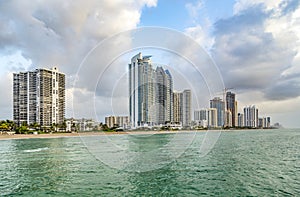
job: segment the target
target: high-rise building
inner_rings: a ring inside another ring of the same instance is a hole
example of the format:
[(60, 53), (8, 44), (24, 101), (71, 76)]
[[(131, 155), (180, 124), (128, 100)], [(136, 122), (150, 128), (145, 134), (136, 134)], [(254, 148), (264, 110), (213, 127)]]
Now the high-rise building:
[(173, 121), (171, 121), (178, 124), (182, 124), (183, 118), (183, 108), (182, 110), (183, 104), (183, 93), (181, 92), (173, 92)]
[(165, 121), (168, 122), (172, 122), (173, 120), (173, 79), (171, 73), (170, 74), (169, 70), (165, 70), (166, 78), (166, 108)]
[(232, 120), (231, 120), (233, 128), (235, 125), (236, 127), (236, 122), (237, 110), (236, 108), (237, 104), (235, 100), (235, 94), (231, 92), (226, 92), (226, 110), (229, 110), (231, 112), (232, 116)]
[(237, 126), (240, 127), (244, 127), (244, 115), (242, 113), (238, 113), (238, 122), (237, 120), (238, 124)]
[(140, 53), (132, 58), (129, 67), (129, 116), (132, 129), (142, 126), (152, 126), (166, 123), (172, 121), (173, 111), (173, 84), (172, 77), (169, 71), (165, 70), (161, 67), (153, 68), (151, 61), (151, 56), (144, 56)]
[(187, 127), (191, 126), (191, 90), (184, 90), (183, 93), (183, 107), (182, 105), (183, 113), (183, 119), (182, 123), (183, 127)]
[(217, 109), (215, 108), (209, 108), (208, 111), (208, 127), (211, 128), (216, 128), (217, 126), (218, 120), (217, 113)]
[(210, 108), (216, 108), (217, 110), (217, 126), (219, 127), (223, 127), (224, 125), (224, 118), (225, 104), (223, 100), (218, 97), (213, 98), (215, 99), (210, 100)]
[(256, 105), (250, 105), (252, 106), (248, 106), (244, 107), (244, 123), (245, 127), (249, 127), (256, 128), (258, 127), (258, 109), (254, 106)]
[(38, 69), (34, 71), (22, 72), (18, 73), (14, 73), (13, 80), (13, 118), (17, 125), (37, 123), (41, 126), (50, 126), (53, 124), (61, 124), (64, 122), (65, 110), (65, 75), (57, 70), (57, 66), (51, 69)]
[(225, 127), (232, 127), (232, 114), (230, 110), (226, 110), (225, 117)]
[(154, 117), (156, 109), (155, 108), (155, 90), (154, 86), (155, 76), (155, 72), (152, 66), (150, 58), (152, 56), (144, 56), (140, 53), (131, 58), (131, 62), (129, 65), (129, 114), (131, 126), (134, 128), (147, 124), (149, 125), (153, 125), (155, 121), (155, 117)]
[(207, 109), (201, 109), (199, 110), (195, 110), (194, 113), (194, 120), (198, 126), (207, 127), (208, 119), (208, 113)]

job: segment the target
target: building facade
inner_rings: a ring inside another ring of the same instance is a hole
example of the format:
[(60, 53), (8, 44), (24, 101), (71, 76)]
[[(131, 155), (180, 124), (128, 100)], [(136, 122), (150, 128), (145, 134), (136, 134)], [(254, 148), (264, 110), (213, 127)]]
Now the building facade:
[(38, 69), (34, 71), (22, 72), (18, 73), (14, 73), (13, 80), (13, 118), (17, 125), (38, 123), (41, 126), (50, 126), (53, 124), (61, 124), (64, 122), (65, 112), (65, 75), (58, 71), (57, 67), (51, 69)]
[(109, 128), (116, 127), (121, 127), (126, 130), (129, 125), (129, 117), (127, 116), (107, 116), (109, 117), (105, 117), (105, 123)]
[(171, 121), (178, 124), (182, 124), (183, 118), (183, 93), (181, 92), (173, 92), (173, 121)]
[(183, 94), (183, 102), (182, 107), (183, 111), (182, 115), (183, 113), (183, 118), (182, 123), (183, 127), (190, 127), (191, 125), (191, 113), (192, 115), (191, 106), (192, 108), (191, 103), (192, 102), (191, 99), (192, 99), (191, 90), (184, 90), (182, 94)]
[(129, 117), (132, 128), (147, 126), (153, 126), (167, 123), (172, 121), (173, 117), (173, 82), (172, 77), (169, 71), (165, 70), (161, 67), (153, 68), (151, 61), (151, 56), (144, 56), (140, 53), (132, 58), (129, 67)]
[(236, 126), (240, 127), (244, 127), (244, 114), (240, 113), (238, 113), (238, 125)]
[(232, 118), (231, 123), (232, 121), (232, 126), (235, 127), (236, 125), (237, 109), (237, 103), (235, 99), (235, 94), (231, 92), (226, 92), (226, 110), (229, 110), (231, 112)]
[(219, 126), (217, 124), (218, 122), (217, 109), (215, 108), (209, 108), (208, 111), (208, 128), (215, 128)]
[(250, 105), (252, 106), (248, 106), (244, 107), (244, 123), (245, 127), (257, 128), (258, 126), (258, 109), (254, 106), (256, 105)]
[(223, 121), (225, 121), (224, 116), (225, 108), (225, 104), (223, 100), (218, 97), (213, 98), (215, 99), (210, 100), (210, 108), (216, 108), (217, 110), (217, 126), (219, 127), (223, 127), (225, 122)]

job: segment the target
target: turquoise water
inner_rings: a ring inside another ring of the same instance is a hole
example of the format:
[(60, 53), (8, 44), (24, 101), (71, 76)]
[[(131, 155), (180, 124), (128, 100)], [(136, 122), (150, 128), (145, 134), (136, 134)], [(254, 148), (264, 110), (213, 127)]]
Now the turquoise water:
[[(73, 137), (49, 139), (34, 139), (0, 140), (0, 194), (6, 196), (133, 196), (270, 196), (299, 196), (300, 192), (300, 130), (289, 130), (267, 130), (263, 131), (257, 130), (223, 132), (213, 149), (204, 157), (199, 157), (199, 148), (205, 133), (197, 133), (193, 141), (182, 155), (166, 163), (162, 163), (161, 168), (144, 172), (132, 172), (112, 168), (98, 160), (87, 148), (79, 137)], [(125, 139), (130, 143), (131, 150), (142, 153), (154, 149), (162, 150), (163, 145), (171, 140), (174, 134), (160, 134), (147, 137), (133, 137)], [(116, 143), (122, 144), (125, 136), (111, 136)], [(163, 156), (167, 151), (158, 151)]]

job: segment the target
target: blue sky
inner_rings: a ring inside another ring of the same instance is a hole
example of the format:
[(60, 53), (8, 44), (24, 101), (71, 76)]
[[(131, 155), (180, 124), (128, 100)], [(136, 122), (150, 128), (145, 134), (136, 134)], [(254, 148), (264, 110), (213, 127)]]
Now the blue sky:
[[(39, 67), (50, 67), (57, 65), (67, 76), (67, 117), (72, 116), (72, 110), (77, 111), (77, 116), (93, 117), (93, 112), (85, 109), (90, 102), (89, 98), (96, 94), (99, 108), (95, 109), (100, 115), (100, 120), (110, 112), (104, 108), (111, 98), (104, 94), (104, 90), (92, 89), (89, 78), (93, 73), (93, 67), (85, 76), (81, 76), (83, 81), (80, 87), (71, 88), (80, 64), (88, 53), (92, 49), (100, 42), (118, 33), (138, 27), (156, 26), (170, 28), (189, 36), (203, 48), (217, 65), (226, 86), (234, 88), (239, 102), (239, 112), (244, 106), (254, 104), (259, 108), (261, 116), (270, 115), (273, 123), (279, 122), (288, 127), (300, 127), (298, 119), (300, 115), (300, 23), (300, 9), (298, 0), (255, 0), (251, 1), (243, 0), (197, 0), (191, 1), (169, 0), (140, 0), (118, 1), (105, 0), (99, 1), (66, 1), (62, 3), (58, 0), (48, 1), (29, 0), (19, 1), (0, 1), (0, 87), (1, 91), (0, 108), (0, 119), (12, 119), (12, 72), (29, 70)], [(177, 64), (172, 60), (172, 55), (153, 50), (153, 61), (169, 64)], [(127, 64), (129, 60), (124, 59), (128, 54), (119, 59), (119, 66)], [(126, 103), (126, 94), (118, 96), (120, 103)], [(105, 81), (109, 84), (114, 84), (115, 75)], [(122, 67), (119, 71), (115, 69), (114, 74), (121, 74), (127, 70)], [(126, 113), (127, 104), (119, 107)], [(98, 62), (91, 63), (96, 68), (100, 66)], [(128, 40), (124, 39), (121, 44), (129, 44)], [(72, 109), (72, 101), (78, 104)], [(151, 49), (144, 52), (151, 53)]]

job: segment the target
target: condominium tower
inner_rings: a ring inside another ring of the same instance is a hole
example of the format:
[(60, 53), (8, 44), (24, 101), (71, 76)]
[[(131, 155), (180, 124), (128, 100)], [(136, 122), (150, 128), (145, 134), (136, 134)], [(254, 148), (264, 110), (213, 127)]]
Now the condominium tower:
[(252, 106), (248, 106), (244, 107), (244, 126), (246, 127), (257, 128), (258, 126), (258, 109), (254, 106), (256, 105), (250, 105)]
[(217, 110), (217, 126), (219, 127), (223, 127), (224, 125), (224, 118), (225, 112), (224, 114), (225, 108), (225, 104), (223, 100), (218, 97), (213, 98), (215, 99), (210, 100), (210, 108), (216, 108)]
[(173, 98), (172, 94), (173, 90), (173, 84), (172, 77), (169, 71), (165, 70), (161, 67), (154, 69), (151, 60), (151, 56), (144, 56), (140, 53), (131, 58), (131, 62), (129, 65), (129, 115), (130, 123), (132, 128), (136, 128), (142, 126), (152, 126), (166, 123), (172, 121), (173, 117)]
[(33, 71), (14, 73), (13, 78), (13, 118), (17, 125), (37, 123), (41, 126), (50, 126), (53, 124), (61, 124), (64, 122), (65, 110), (65, 75), (58, 71), (57, 67), (50, 69), (37, 69)]
[(237, 116), (237, 103), (235, 99), (235, 94), (231, 92), (226, 92), (226, 110), (230, 111), (231, 113), (231, 121), (228, 120), (227, 122), (231, 122), (233, 127), (237, 126), (236, 120)]

